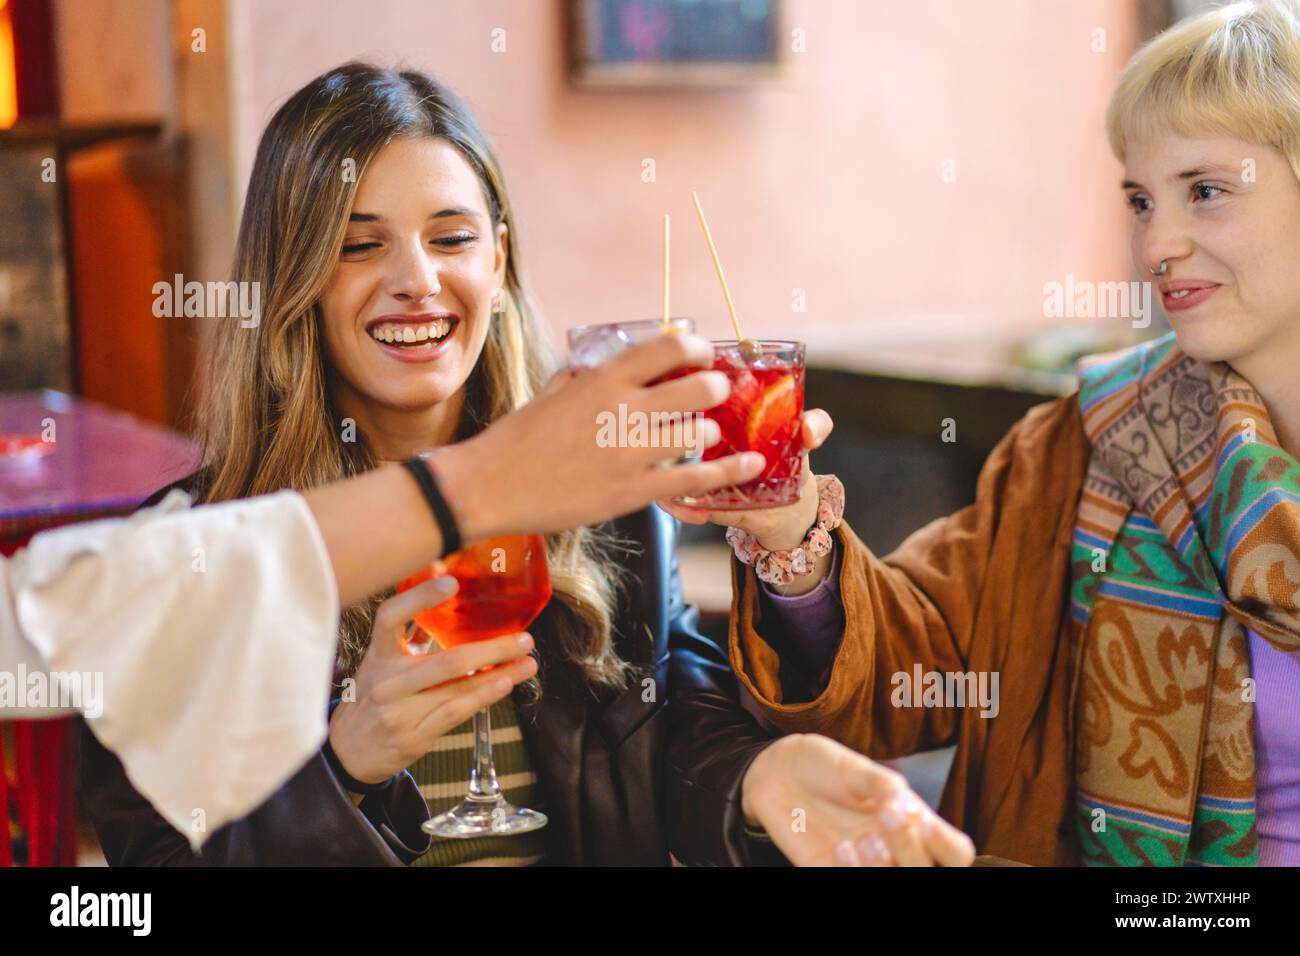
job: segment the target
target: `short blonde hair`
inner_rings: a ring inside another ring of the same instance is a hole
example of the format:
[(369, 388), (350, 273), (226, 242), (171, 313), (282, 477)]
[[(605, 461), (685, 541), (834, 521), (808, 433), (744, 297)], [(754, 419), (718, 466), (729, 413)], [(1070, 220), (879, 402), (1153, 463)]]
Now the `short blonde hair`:
[(1300, 0), (1253, 0), (1216, 8), (1182, 22), (1155, 37), (1135, 54), (1123, 71), (1106, 114), (1107, 131), (1113, 152), (1123, 162), (1128, 143), (1163, 128), (1187, 137), (1223, 136), (1278, 148), (1300, 179)]

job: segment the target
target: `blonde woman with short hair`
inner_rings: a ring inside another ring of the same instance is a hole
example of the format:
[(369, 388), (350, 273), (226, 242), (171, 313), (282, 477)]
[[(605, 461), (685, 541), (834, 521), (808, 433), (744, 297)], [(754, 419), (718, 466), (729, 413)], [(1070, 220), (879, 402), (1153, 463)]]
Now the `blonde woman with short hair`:
[[(1122, 75), (1108, 114), (1109, 139), (1125, 167), (1123, 193), (1132, 211), (1132, 254), (1136, 268), (1159, 292), (1174, 332), (1135, 348), (1082, 362), (1078, 393), (1032, 410), (1003, 440), (984, 465), (974, 504), (917, 532), (889, 557), (877, 558), (842, 524), (832, 553), (796, 580), (804, 592), (828, 580), (842, 608), (842, 628), (828, 635), (774, 628), (766, 588), (748, 567), (736, 576), (730, 653), (741, 679), (770, 719), (787, 730), (826, 734), (872, 757), (887, 758), (954, 744), (957, 750), (940, 811), (972, 836), (979, 851), (1037, 865), (1300, 865), (1300, 315), (1300, 3), (1289, 1), (1234, 4), (1178, 24), (1138, 51)], [(997, 716), (939, 695), (926, 707), (898, 697), (898, 678), (918, 668), (941, 675), (999, 675)], [(731, 522), (758, 535), (759, 546), (786, 549), (807, 527), (760, 526), (753, 514)], [(788, 677), (798, 672), (825, 675), (803, 688)], [(879, 849), (859, 844), (864, 862)]]

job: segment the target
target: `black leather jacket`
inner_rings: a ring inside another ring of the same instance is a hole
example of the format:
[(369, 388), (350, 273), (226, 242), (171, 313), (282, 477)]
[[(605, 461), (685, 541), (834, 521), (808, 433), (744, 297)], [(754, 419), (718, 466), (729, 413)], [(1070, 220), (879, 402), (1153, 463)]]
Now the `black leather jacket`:
[[(738, 804), (741, 779), (750, 762), (773, 738), (740, 705), (735, 677), (722, 650), (697, 631), (697, 610), (684, 605), (675, 556), (675, 521), (653, 506), (613, 523), (614, 533), (641, 546), (640, 553), (625, 557), (626, 585), (616, 619), (617, 644), (624, 659), (640, 666), (640, 675), (624, 692), (595, 697), (566, 662), (543, 661), (541, 701), (534, 709), (516, 700), (524, 744), (535, 771), (549, 820), (547, 865), (666, 865), (671, 851), (684, 864), (735, 865), (784, 862), (772, 846), (743, 834)], [(111, 865), (398, 865), (411, 862), (430, 846), (419, 825), (430, 815), (413, 779), (404, 771), (385, 793), (367, 796), (357, 808), (319, 753), (251, 815), (222, 827), (195, 856), (183, 835), (173, 829), (129, 783), (118, 760), (88, 732), (82, 732), (82, 803)]]

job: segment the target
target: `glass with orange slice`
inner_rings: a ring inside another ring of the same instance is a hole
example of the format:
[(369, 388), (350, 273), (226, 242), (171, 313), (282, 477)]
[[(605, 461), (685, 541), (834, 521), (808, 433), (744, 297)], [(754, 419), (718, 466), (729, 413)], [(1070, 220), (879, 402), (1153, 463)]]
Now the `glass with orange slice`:
[(703, 413), (719, 425), (722, 440), (704, 451), (703, 459), (708, 461), (751, 450), (764, 455), (765, 467), (759, 477), (741, 485), (722, 488), (700, 496), (683, 496), (673, 500), (686, 506), (717, 511), (755, 510), (785, 506), (799, 501), (802, 461), (801, 423), (804, 404), (805, 344), (796, 341), (746, 340), (715, 341), (713, 370), (726, 374), (732, 389), (725, 402)]

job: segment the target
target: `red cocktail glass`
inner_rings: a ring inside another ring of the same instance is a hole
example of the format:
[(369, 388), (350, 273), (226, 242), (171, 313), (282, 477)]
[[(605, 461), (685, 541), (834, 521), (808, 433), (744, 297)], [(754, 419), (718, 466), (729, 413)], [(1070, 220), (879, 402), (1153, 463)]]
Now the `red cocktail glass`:
[(804, 404), (805, 344), (789, 341), (714, 341), (715, 356), (712, 368), (725, 374), (731, 382), (731, 393), (722, 404), (703, 413), (719, 425), (722, 441), (703, 451), (705, 461), (754, 450), (763, 454), (766, 465), (759, 477), (744, 484), (719, 489), (700, 496), (684, 496), (673, 500), (683, 505), (715, 511), (753, 510), (785, 506), (798, 501), (801, 475), (801, 422)]

